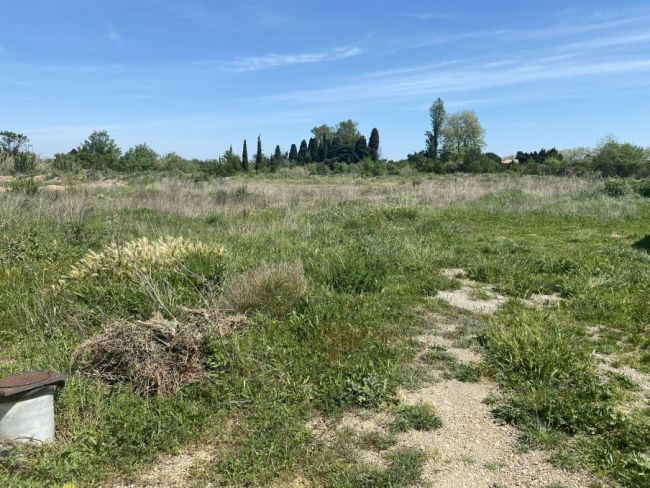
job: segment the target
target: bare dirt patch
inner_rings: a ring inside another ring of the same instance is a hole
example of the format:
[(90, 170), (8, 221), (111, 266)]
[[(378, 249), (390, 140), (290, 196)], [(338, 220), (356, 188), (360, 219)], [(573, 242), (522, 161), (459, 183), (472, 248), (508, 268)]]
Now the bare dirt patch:
[(42, 187), (41, 190), (47, 192), (62, 192), (66, 190), (65, 186), (53, 184), (49, 184)]
[(641, 409), (650, 405), (650, 375), (646, 374), (628, 366), (623, 365), (618, 367), (613, 365), (613, 358), (600, 354), (596, 354), (595, 357), (598, 362), (597, 366), (600, 372), (604, 375), (610, 373), (621, 376), (625, 378), (632, 383), (638, 386), (639, 390), (636, 401), (627, 402), (625, 406), (631, 409)]
[[(440, 271), (443, 276), (460, 281), (462, 285), (461, 289), (449, 291), (439, 291), (435, 297), (457, 308), (480, 314), (490, 314), (494, 313), (504, 304), (508, 301), (507, 297), (496, 292), (494, 285), (489, 285), (483, 284), (464, 278), (465, 270), (458, 268), (449, 268)], [(551, 294), (534, 294), (529, 298), (521, 301), (526, 305), (530, 307), (541, 307), (550, 306), (564, 301), (559, 295)]]
[(127, 185), (124, 181), (112, 179), (105, 179), (107, 180), (92, 181), (84, 184), (85, 187), (91, 189), (108, 189), (112, 188), (123, 187)]
[(423, 479), (439, 487), (489, 487), (499, 484), (510, 487), (545, 487), (556, 482), (566, 487), (584, 487), (589, 485), (590, 480), (583, 476), (558, 469), (547, 463), (544, 452), (532, 451), (523, 454), (517, 450), (517, 432), (515, 428), (496, 424), (492, 417), (489, 406), (483, 403), (484, 398), (494, 393), (495, 386), (489, 382), (475, 383), (465, 383), (451, 380), (413, 392), (402, 392), (400, 396), (403, 403), (412, 405), (425, 402), (435, 405), (437, 414), (442, 422), (442, 428), (432, 432), (410, 431), (399, 436), (400, 444), (418, 448), (438, 454), (425, 465)]
[[(543, 451), (522, 452), (518, 447), (518, 431), (514, 427), (496, 422), (491, 413), (491, 407), (484, 402), (487, 397), (499, 395), (495, 384), (484, 379), (477, 383), (467, 383), (452, 379), (426, 385), (416, 390), (402, 390), (398, 392), (400, 403), (407, 405), (432, 404), (443, 426), (434, 431), (421, 431), (411, 430), (397, 434), (397, 443), (392, 449), (417, 448), (426, 453), (428, 460), (423, 468), (422, 485), (450, 488), (481, 487), (488, 488), (497, 486), (518, 487), (547, 487), (555, 484), (568, 488), (580, 488), (591, 486), (594, 480), (580, 473), (568, 472), (551, 465)], [(313, 422), (311, 429), (322, 441), (328, 442), (333, 433), (346, 429), (357, 435), (372, 432), (386, 432), (392, 417), (390, 412), (359, 412), (345, 416), (334, 427), (320, 420)], [(425, 352), (432, 346), (442, 346), (460, 362), (466, 364), (480, 362), (481, 356), (476, 352), (455, 346), (452, 341), (436, 334), (449, 334), (458, 327), (434, 315), (427, 316), (432, 332), (416, 338), (422, 345), (422, 349), (414, 359), (419, 362)], [(381, 455), (373, 451), (358, 449), (360, 461), (383, 467), (385, 463)]]
[(199, 468), (201, 464), (208, 462), (214, 457), (214, 453), (204, 448), (194, 448), (182, 452), (178, 454), (163, 456), (154, 464), (150, 470), (138, 476), (138, 478), (131, 483), (111, 485), (117, 488), (149, 488), (156, 487), (185, 488), (191, 484), (191, 480), (194, 470)]

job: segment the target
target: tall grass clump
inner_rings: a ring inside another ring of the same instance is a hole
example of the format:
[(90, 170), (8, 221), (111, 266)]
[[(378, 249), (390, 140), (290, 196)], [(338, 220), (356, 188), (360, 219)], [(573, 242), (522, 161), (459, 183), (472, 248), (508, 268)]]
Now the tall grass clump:
[(340, 293), (358, 294), (380, 292), (384, 289), (391, 266), (391, 257), (387, 255), (389, 251), (379, 244), (371, 241), (367, 240), (351, 246), (332, 250), (329, 259), (315, 272), (322, 275), (326, 285), (333, 290)]
[(606, 402), (609, 398), (609, 391), (599, 380), (588, 350), (572, 324), (558, 316), (548, 315), (541, 312), (528, 312), (508, 318), (492, 326), (487, 335), (488, 362), (494, 374), (503, 384), (517, 392), (510, 400), (510, 406), (501, 413), (510, 420), (521, 421), (538, 420), (550, 426), (572, 433), (597, 423), (610, 414)]
[(226, 307), (240, 313), (262, 312), (276, 318), (282, 318), (295, 308), (298, 303), (308, 290), (308, 283), (305, 276), (303, 265), (299, 262), (270, 265), (265, 265), (245, 272), (229, 281), (226, 285), (223, 292), (223, 302)]
[(503, 401), (496, 409), (497, 415), (507, 421), (515, 423), (527, 429), (550, 428), (577, 437), (576, 449), (580, 450), (595, 470), (612, 477), (627, 486), (637, 486), (650, 475), (649, 451), (647, 440), (650, 436), (650, 419), (647, 414), (626, 414), (616, 408), (618, 398), (613, 387), (599, 378), (593, 360), (591, 350), (569, 319), (558, 312), (527, 311), (516, 315), (507, 315), (491, 327), (485, 338), (489, 365), (494, 376), (502, 386), (504, 393)]
[(123, 244), (113, 243), (99, 253), (89, 250), (54, 287), (54, 291), (92, 307), (100, 306), (101, 311), (107, 315), (147, 318), (155, 311), (162, 311), (172, 316), (178, 306), (201, 306), (202, 292), (220, 286), (225, 268), (225, 252), (223, 248), (173, 237), (164, 237), (154, 241), (142, 238)]

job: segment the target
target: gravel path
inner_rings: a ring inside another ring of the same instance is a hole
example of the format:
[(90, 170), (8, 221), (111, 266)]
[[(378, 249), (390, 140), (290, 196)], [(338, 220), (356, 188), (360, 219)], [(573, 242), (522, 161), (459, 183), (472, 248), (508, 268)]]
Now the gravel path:
[[(412, 430), (398, 435), (398, 443), (393, 449), (408, 447), (418, 448), (427, 453), (429, 459), (424, 467), (421, 486), (428, 486), (449, 488), (538, 487), (561, 486), (565, 488), (583, 488), (595, 485), (591, 477), (580, 473), (568, 472), (553, 466), (547, 460), (547, 453), (540, 451), (521, 452), (517, 444), (518, 431), (514, 427), (497, 423), (492, 416), (490, 407), (483, 402), (486, 398), (498, 392), (495, 383), (484, 380), (478, 383), (465, 383), (452, 379), (427, 385), (417, 390), (400, 390), (399, 397), (401, 404), (414, 405), (424, 403), (433, 405), (442, 423), (442, 428), (428, 432)], [(349, 429), (357, 433), (380, 431), (386, 432), (386, 427), (390, 422), (390, 414), (383, 412), (376, 414), (365, 412), (345, 416), (334, 430)], [(416, 356), (416, 362), (428, 348), (434, 346), (443, 346), (461, 363), (466, 364), (480, 362), (481, 356), (471, 350), (454, 347), (453, 342), (432, 332), (417, 338), (422, 344), (422, 349)], [(434, 323), (441, 319), (431, 315), (431, 330), (446, 333), (454, 330), (455, 325), (446, 323)], [(383, 466), (382, 457), (374, 453), (360, 449), (360, 457), (362, 461)], [(325, 433), (332, 434), (325, 425), (314, 430)]]
[(213, 454), (208, 451), (201, 448), (192, 448), (178, 454), (164, 456), (158, 459), (154, 465), (149, 470), (138, 476), (136, 480), (132, 482), (123, 484), (110, 484), (114, 488), (185, 488), (191, 485), (192, 469), (212, 459)]

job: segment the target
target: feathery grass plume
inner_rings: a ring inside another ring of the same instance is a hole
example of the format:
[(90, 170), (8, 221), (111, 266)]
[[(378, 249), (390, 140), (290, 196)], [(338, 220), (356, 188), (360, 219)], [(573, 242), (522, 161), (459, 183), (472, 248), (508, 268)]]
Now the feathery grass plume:
[(75, 264), (68, 273), (59, 281), (62, 285), (71, 280), (81, 280), (91, 277), (96, 277), (105, 272), (121, 275), (137, 271), (143, 272), (149, 269), (168, 267), (181, 262), (185, 258), (193, 254), (198, 255), (207, 255), (222, 256), (226, 253), (223, 248), (209, 246), (199, 242), (185, 240), (181, 237), (166, 236), (153, 241), (143, 237), (124, 244), (111, 243), (105, 250), (99, 253), (90, 251)]

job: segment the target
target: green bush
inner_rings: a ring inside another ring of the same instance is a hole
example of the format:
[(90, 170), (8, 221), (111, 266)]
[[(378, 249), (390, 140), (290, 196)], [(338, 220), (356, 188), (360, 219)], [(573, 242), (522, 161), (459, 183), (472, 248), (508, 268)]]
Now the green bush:
[(635, 192), (642, 197), (646, 198), (650, 198), (650, 178), (646, 178), (635, 182), (633, 186)]
[(159, 158), (158, 154), (146, 144), (139, 144), (129, 149), (119, 160), (115, 168), (122, 171), (143, 171), (155, 169)]
[(37, 156), (32, 152), (27, 151), (18, 153), (14, 157), (14, 170), (19, 173), (25, 174), (33, 172), (36, 168), (37, 164)]
[(619, 178), (613, 178), (605, 181), (604, 186), (604, 191), (607, 195), (612, 197), (617, 198), (624, 196), (629, 193), (629, 187), (627, 181), (623, 179)]
[(51, 163), (53, 168), (58, 171), (63, 172), (76, 172), (82, 168), (82, 164), (79, 160), (74, 154), (68, 153), (56, 153)]
[(24, 193), (29, 195), (33, 195), (38, 193), (40, 187), (39, 183), (30, 177), (31, 178), (17, 178), (13, 180), (9, 183), (9, 191), (19, 193)]

